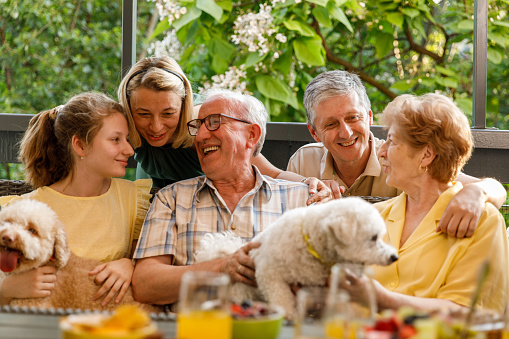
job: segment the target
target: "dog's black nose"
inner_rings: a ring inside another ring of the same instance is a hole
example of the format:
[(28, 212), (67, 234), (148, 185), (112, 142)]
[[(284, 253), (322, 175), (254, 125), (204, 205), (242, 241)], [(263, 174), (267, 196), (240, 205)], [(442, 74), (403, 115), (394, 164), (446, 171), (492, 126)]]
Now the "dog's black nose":
[(3, 240), (4, 244), (9, 244), (13, 242), (13, 238), (8, 235), (3, 235), (2, 238), (2, 242)]
[(398, 259), (398, 255), (394, 254), (393, 255), (392, 254), (390, 258), (391, 262), (391, 263), (397, 261)]

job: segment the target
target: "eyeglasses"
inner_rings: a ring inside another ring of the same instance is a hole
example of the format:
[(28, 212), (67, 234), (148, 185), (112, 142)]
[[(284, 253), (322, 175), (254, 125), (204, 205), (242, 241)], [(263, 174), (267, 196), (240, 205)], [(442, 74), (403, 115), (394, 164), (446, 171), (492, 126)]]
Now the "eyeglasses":
[(248, 124), (252, 124), (245, 120), (218, 113), (219, 114), (212, 114), (202, 119), (196, 119), (192, 120), (187, 123), (189, 134), (192, 136), (196, 136), (201, 125), (205, 123), (206, 128), (210, 131), (214, 131), (220, 128), (221, 122), (221, 118), (228, 118)]

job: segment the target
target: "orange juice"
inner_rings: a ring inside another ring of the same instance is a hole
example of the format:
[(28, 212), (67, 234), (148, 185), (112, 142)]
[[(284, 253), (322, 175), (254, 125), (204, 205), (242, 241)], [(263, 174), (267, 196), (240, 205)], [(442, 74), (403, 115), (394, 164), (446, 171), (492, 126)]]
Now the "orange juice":
[(325, 326), (325, 333), (327, 338), (330, 339), (341, 339), (345, 338), (345, 324), (346, 326), (345, 320), (341, 317), (335, 317), (326, 321)]
[(214, 339), (231, 339), (232, 325), (232, 321), (231, 317), (227, 312), (220, 310), (203, 311), (199, 310), (197, 311), (183, 311), (178, 314), (177, 321), (177, 339), (201, 339), (205, 338)]

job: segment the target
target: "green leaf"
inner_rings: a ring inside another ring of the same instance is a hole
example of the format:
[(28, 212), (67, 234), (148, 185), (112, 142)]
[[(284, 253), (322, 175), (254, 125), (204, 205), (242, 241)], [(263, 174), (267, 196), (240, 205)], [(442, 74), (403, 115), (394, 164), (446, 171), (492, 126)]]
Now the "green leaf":
[(313, 3), (317, 5), (325, 7), (327, 5), (328, 1), (329, 0), (306, 0), (306, 2), (311, 3)]
[(353, 29), (349, 21), (344, 12), (341, 8), (337, 7), (334, 7), (331, 11), (331, 17), (332, 17), (340, 22), (352, 33), (353, 33)]
[(248, 68), (253, 66), (261, 61), (265, 58), (267, 54), (259, 55), (259, 53), (257, 52), (249, 54), (249, 55), (246, 60), (245, 65)]
[(466, 98), (459, 98), (454, 100), (457, 106), (466, 114), (471, 116), (473, 109), (473, 104), (472, 99)]
[(325, 65), (325, 57), (324, 59), (325, 51), (323, 48), (321, 39), (318, 37), (314, 38), (310, 38), (302, 37), (303, 38), (293, 40), (293, 43), (292, 43), (297, 59), (306, 64), (312, 66), (321, 66)]
[(257, 87), (261, 94), (268, 98), (272, 99), (288, 104), (297, 109), (299, 109), (297, 100), (292, 91), (286, 83), (278, 79), (271, 76), (266, 75), (262, 75), (255, 78), (255, 82)]
[(184, 45), (187, 45), (193, 41), (197, 34), (199, 30), (199, 25), (197, 21), (194, 21), (190, 26), (188, 31), (186, 35)]
[(379, 33), (375, 35), (375, 46), (378, 58), (381, 59), (386, 56), (389, 51), (393, 48), (393, 45), (394, 39), (392, 35), (387, 33)]
[(214, 55), (218, 55), (227, 60), (229, 60), (231, 57), (235, 49), (231, 44), (224, 40), (218, 37), (213, 37), (210, 42), (209, 45), (209, 53), (213, 54)]
[(312, 37), (316, 35), (315, 31), (309, 26), (305, 23), (300, 21), (294, 20), (287, 20), (282, 23), (286, 26), (285, 27), (291, 30), (296, 31), (301, 35), (303, 36)]
[(489, 32), (488, 34), (488, 38), (499, 45), (505, 48), (505, 47), (509, 46), (509, 39), (506, 38), (506, 35), (494, 32)]
[(332, 23), (329, 16), (329, 13), (325, 7), (319, 6), (315, 6), (317, 7), (313, 8), (312, 12), (314, 16), (320, 25), (327, 28), (331, 28), (332, 27)]
[(201, 16), (202, 11), (196, 7), (192, 7), (188, 9), (187, 13), (178, 19), (178, 20), (174, 21), (172, 26), (177, 32), (181, 28), (186, 25), (190, 22), (195, 20)]
[(219, 22), (221, 19), (223, 13), (223, 9), (221, 6), (217, 5), (215, 0), (197, 0), (196, 7), (207, 13), (212, 16), (215, 20)]
[(448, 76), (456, 76), (456, 73), (453, 71), (449, 69), (436, 65), (438, 66), (435, 66), (436, 71), (440, 73), (441, 74)]
[(435, 77), (435, 79), (436, 83), (442, 86), (451, 88), (455, 88), (458, 86), (458, 82), (454, 79), (449, 77)]
[(399, 4), (395, 2), (392, 2), (388, 3), (384, 3), (386, 4), (381, 3), (379, 4), (379, 8), (381, 12), (389, 11), (393, 10), (399, 7)]
[(291, 47), (291, 45), (289, 45), (289, 47), (287, 51), (281, 55), (280, 56), (279, 58), (274, 61), (273, 65), (274, 69), (278, 70), (284, 74), (284, 75), (288, 75), (290, 71), (292, 57), (293, 55), (293, 51)]
[(216, 72), (217, 74), (221, 74), (225, 73), (229, 66), (229, 61), (216, 54), (212, 56), (212, 62), (211, 66), (215, 73)]
[(390, 89), (394, 89), (402, 92), (406, 92), (414, 86), (415, 82), (411, 81), (403, 80), (402, 80), (395, 82), (390, 88)]
[(414, 18), (420, 15), (420, 11), (414, 8), (410, 8), (406, 7), (407, 8), (402, 8), (401, 10), (403, 14), (413, 19)]
[(401, 13), (397, 13), (395, 12), (393, 13), (389, 13), (387, 16), (387, 20), (391, 23), (399, 27), (399, 28), (403, 28), (404, 18), (404, 17)]
[(500, 64), (502, 61), (504, 54), (504, 50), (500, 48), (489, 46), (488, 45), (487, 56), (489, 61), (495, 64)]
[(504, 22), (496, 20), (495, 20), (492, 22), (490, 23), (494, 25), (508, 27), (509, 29), (509, 24), (508, 22)]
[(154, 31), (148, 39), (147, 41), (149, 41), (161, 34), (168, 29), (169, 29), (170, 25), (169, 26), (168, 20), (163, 20), (158, 23)]
[(458, 29), (468, 31), (472, 31), (474, 28), (474, 24), (473, 20), (463, 20), (459, 22), (457, 26)]
[(230, 12), (232, 11), (233, 7), (232, 1), (228, 0), (222, 0), (215, 3), (222, 8), (224, 10)]

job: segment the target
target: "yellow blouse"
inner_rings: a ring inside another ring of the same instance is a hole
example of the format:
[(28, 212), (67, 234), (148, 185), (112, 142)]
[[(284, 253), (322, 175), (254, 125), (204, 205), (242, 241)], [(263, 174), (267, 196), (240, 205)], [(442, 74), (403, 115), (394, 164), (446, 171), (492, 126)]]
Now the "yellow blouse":
[(480, 307), (503, 312), (507, 298), (509, 282), (509, 246), (503, 217), (493, 205), (487, 203), (484, 212), (472, 237), (461, 239), (451, 237), (435, 231), (439, 221), (450, 200), (463, 186), (458, 182), (442, 194), (429, 212), (403, 245), (399, 247), (405, 216), (407, 195), (403, 193), (395, 198), (375, 205), (386, 222), (388, 232), (383, 239), (398, 250), (399, 260), (387, 267), (378, 266), (374, 268), (375, 272), (374, 278), (389, 290), (408, 295), (419, 297), (447, 299), (464, 306), (469, 306), (478, 280), (479, 269), (484, 261), (488, 260), (491, 268), (478, 303)]
[(75, 254), (82, 257), (96, 259), (105, 262), (129, 257), (133, 240), (138, 238), (149, 205), (150, 191), (152, 183), (150, 179), (142, 179), (132, 182), (128, 180), (113, 178), (109, 189), (105, 194), (94, 197), (76, 197), (64, 195), (46, 186), (20, 196), (12, 196), (3, 198), (0, 203), (7, 205), (16, 200), (23, 198), (34, 199), (45, 203), (53, 209), (65, 226), (67, 233), (69, 246)]

